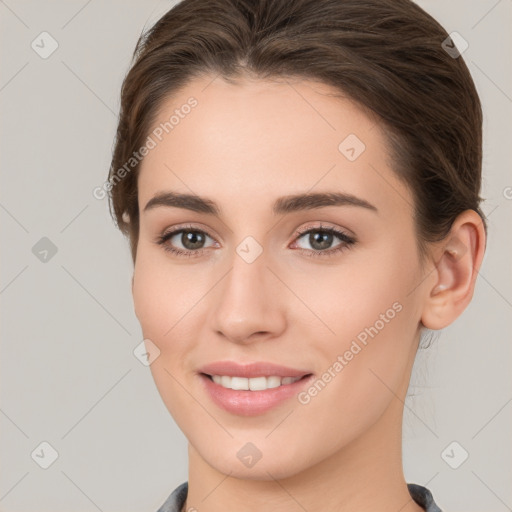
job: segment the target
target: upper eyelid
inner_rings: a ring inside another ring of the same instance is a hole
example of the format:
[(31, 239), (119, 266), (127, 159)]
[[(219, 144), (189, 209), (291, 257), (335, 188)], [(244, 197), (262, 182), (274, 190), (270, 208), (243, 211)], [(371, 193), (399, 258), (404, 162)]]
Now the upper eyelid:
[(322, 231), (324, 230), (329, 231), (331, 230), (337, 232), (346, 236), (350, 238), (355, 238), (355, 235), (351, 231), (346, 228), (336, 227), (338, 226), (327, 225), (320, 223), (320, 225), (314, 226), (308, 226), (304, 228), (299, 228), (294, 234), (302, 236), (310, 231)]
[(161, 237), (166, 237), (170, 235), (175, 235), (183, 231), (194, 231), (201, 232), (213, 239), (215, 239), (206, 228), (196, 226), (184, 225), (178, 225), (178, 226), (167, 229), (163, 231)]

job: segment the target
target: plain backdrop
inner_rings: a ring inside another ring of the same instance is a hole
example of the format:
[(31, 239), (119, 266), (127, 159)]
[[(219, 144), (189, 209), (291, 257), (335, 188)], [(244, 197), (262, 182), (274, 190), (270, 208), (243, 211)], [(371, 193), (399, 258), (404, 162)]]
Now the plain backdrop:
[[(149, 370), (132, 354), (143, 338), (133, 310), (130, 285), (132, 266), (127, 243), (113, 225), (106, 200), (97, 200), (91, 191), (106, 180), (116, 125), (120, 87), (140, 32), (164, 14), (176, 2), (132, 0), (53, 0), (1, 0), (0, 5), (0, 80), (1, 178), (0, 211), (2, 255), (0, 281), (1, 314), (0, 512), (156, 511), (173, 489), (187, 479), (186, 439), (160, 400)], [(512, 245), (512, 178), (511, 171), (512, 99), (512, 0), (419, 1), (449, 32), (456, 31), (470, 44), (463, 56), (475, 80), (484, 107), (484, 209), (490, 223), (487, 251), (471, 305), (429, 348), (418, 352), (404, 415), (404, 467), (407, 481), (428, 486), (444, 511), (497, 512), (512, 510), (512, 385), (511, 381)], [(52, 50), (52, 44), (59, 47), (45, 59), (40, 54)], [(55, 455), (57, 459), (45, 470), (42, 466)]]

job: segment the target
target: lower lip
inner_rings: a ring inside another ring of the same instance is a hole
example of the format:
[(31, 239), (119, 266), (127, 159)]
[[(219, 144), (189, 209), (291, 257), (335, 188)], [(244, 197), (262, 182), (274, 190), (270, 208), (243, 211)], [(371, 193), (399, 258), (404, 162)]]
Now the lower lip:
[(315, 376), (309, 375), (291, 384), (283, 385), (278, 387), (260, 391), (240, 390), (229, 389), (217, 384), (204, 374), (199, 375), (207, 391), (214, 403), (228, 412), (244, 416), (253, 416), (262, 414), (282, 403), (293, 396), (298, 394)]

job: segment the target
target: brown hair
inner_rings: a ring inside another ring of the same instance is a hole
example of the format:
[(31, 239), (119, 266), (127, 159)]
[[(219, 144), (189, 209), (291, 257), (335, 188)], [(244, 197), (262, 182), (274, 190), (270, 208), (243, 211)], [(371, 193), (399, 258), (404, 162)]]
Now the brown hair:
[[(469, 71), (461, 56), (445, 51), (448, 34), (433, 18), (410, 0), (183, 0), (171, 9), (138, 40), (129, 70), (122, 85), (120, 115), (109, 176), (109, 201), (111, 212), (120, 230), (130, 238), (132, 258), (135, 263), (139, 229), (137, 176), (139, 165), (134, 163), (132, 172), (119, 173), (137, 149), (143, 145), (162, 103), (196, 77), (211, 74), (232, 81), (238, 77), (249, 76), (263, 79), (295, 77), (319, 81), (335, 87), (344, 95), (376, 114), (389, 140), (395, 171), (411, 189), (414, 201), (418, 243), (422, 257), (426, 247), (425, 242), (442, 240), (448, 233), (457, 215), (468, 208), (478, 212), (487, 231), (485, 217), (479, 207), (480, 199), (482, 148), (482, 115), (480, 101)], [(129, 223), (122, 218), (125, 212), (129, 215)]]

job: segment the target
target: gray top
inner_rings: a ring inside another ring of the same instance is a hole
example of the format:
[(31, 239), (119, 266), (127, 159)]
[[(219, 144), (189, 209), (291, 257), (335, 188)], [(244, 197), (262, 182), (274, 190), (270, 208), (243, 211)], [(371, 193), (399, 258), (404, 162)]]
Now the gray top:
[[(409, 492), (411, 496), (417, 504), (424, 508), (426, 512), (443, 512), (436, 504), (430, 491), (425, 487), (415, 484), (407, 484)], [(157, 512), (180, 512), (186, 500), (188, 491), (188, 482), (184, 482), (177, 487), (170, 495)]]

